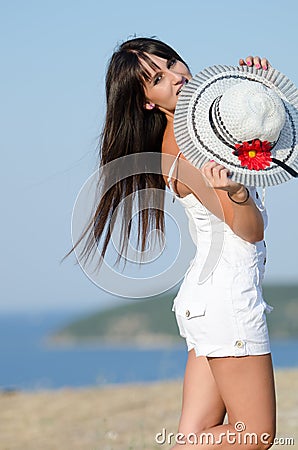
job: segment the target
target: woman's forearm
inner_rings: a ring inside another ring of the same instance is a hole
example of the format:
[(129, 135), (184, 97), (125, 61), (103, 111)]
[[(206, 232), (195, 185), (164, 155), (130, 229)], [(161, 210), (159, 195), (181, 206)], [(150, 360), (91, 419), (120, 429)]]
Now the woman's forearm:
[[(243, 186), (237, 193), (230, 193), (227, 196), (231, 203), (232, 211), (231, 217), (228, 224), (235, 234), (236, 234), (246, 241), (253, 243), (263, 240), (264, 236), (264, 224), (262, 216), (251, 197), (247, 198), (247, 189)], [(225, 210), (225, 205), (222, 206)]]

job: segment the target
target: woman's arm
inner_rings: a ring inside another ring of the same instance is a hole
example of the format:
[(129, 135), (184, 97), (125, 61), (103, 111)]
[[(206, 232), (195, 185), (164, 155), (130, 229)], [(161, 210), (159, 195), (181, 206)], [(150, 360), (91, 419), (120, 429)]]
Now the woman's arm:
[[(201, 170), (197, 169), (188, 162), (182, 153), (179, 164), (179, 180), (177, 170), (174, 173), (176, 192), (183, 197), (189, 193), (193, 193), (209, 211), (226, 222), (235, 233), (243, 239), (252, 243), (262, 240), (264, 236), (264, 225), (262, 215), (252, 199), (249, 197), (245, 203), (239, 204), (234, 202), (241, 202), (247, 198), (247, 191), (243, 185), (234, 182), (228, 178), (228, 171), (222, 166), (212, 161), (204, 165)], [(168, 125), (165, 132), (163, 143), (163, 152), (172, 155), (176, 155), (179, 150), (175, 139), (172, 120), (168, 117)], [(268, 59), (257, 56), (249, 56), (244, 59), (239, 59), (239, 65), (244, 65), (253, 66), (267, 70), (270, 65)], [(171, 157), (167, 163), (164, 157), (163, 169), (167, 174), (169, 166), (172, 161)]]
[[(245, 203), (241, 204), (234, 203), (228, 196), (228, 193), (235, 202), (242, 202), (247, 196), (247, 192), (243, 185), (234, 182), (228, 178), (228, 170), (221, 165), (211, 161), (207, 163), (199, 170), (195, 167), (181, 154), (173, 175), (175, 189), (178, 194), (183, 197), (191, 193), (195, 195), (202, 204), (211, 212), (221, 219), (225, 221), (235, 234), (247, 241), (253, 243), (263, 239), (264, 231), (264, 226), (262, 216), (251, 197)], [(163, 147), (163, 171), (166, 175), (173, 160), (173, 156), (177, 154), (179, 150), (174, 135), (173, 124), (169, 122), (164, 136)]]
[(251, 197), (248, 197), (247, 190), (242, 184), (231, 181), (228, 176), (228, 170), (221, 165), (214, 162), (208, 162), (202, 167), (201, 171), (211, 185), (215, 190), (222, 207), (225, 221), (236, 234), (246, 241), (253, 243), (263, 240), (264, 236), (264, 225), (262, 215)]

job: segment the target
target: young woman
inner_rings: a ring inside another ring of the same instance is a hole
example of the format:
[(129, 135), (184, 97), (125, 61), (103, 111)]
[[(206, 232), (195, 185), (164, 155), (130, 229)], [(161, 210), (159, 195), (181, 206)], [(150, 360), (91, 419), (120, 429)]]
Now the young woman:
[[(101, 144), (101, 167), (110, 162), (124, 156), (138, 153), (155, 152), (159, 155), (162, 174), (139, 173), (119, 181), (106, 193), (97, 206), (94, 216), (85, 234), (91, 233), (81, 257), (89, 258), (95, 243), (103, 241), (102, 253), (104, 257), (111, 235), (106, 226), (110, 224), (111, 215), (121, 200), (133, 193), (137, 196), (141, 190), (153, 188), (165, 190), (167, 184), (186, 208), (202, 205), (229, 227), (233, 236), (236, 248), (241, 239), (252, 244), (263, 241), (264, 227), (264, 215), (244, 186), (231, 180), (225, 167), (210, 160), (200, 171), (187, 161), (177, 146), (173, 129), (173, 119), (178, 96), (183, 86), (192, 77), (188, 66), (174, 50), (164, 43), (155, 39), (137, 38), (123, 43), (111, 58), (106, 77), (106, 89), (107, 109)], [(263, 340), (243, 350), (244, 343), (238, 339), (233, 350), (223, 346), (222, 339), (230, 333), (230, 322), (224, 323), (229, 312), (229, 298), (225, 309), (225, 297), (219, 289), (212, 291), (212, 285), (206, 292), (210, 305), (207, 322), (203, 323), (204, 316), (195, 317), (188, 321), (193, 333), (198, 332), (196, 347), (188, 340), (188, 359), (184, 378), (183, 401), (179, 430), (185, 437), (174, 445), (173, 449), (186, 448), (196, 447), (186, 438), (194, 432), (199, 439), (201, 433), (212, 433), (213, 442), (199, 444), (200, 448), (217, 449), (228, 449), (235, 438), (233, 448), (265, 449), (270, 447), (275, 434), (275, 397), (273, 371), (264, 314), (259, 311), (257, 322), (247, 325), (251, 333), (262, 328)], [(152, 208), (149, 203), (140, 215), (138, 236), (144, 251), (149, 233), (153, 227), (163, 231), (164, 217), (162, 210)], [(245, 61), (240, 59), (240, 65), (253, 65), (268, 68), (268, 60), (257, 57), (247, 57)], [(200, 340), (200, 329), (212, 337), (218, 351), (204, 351), (206, 342)], [(131, 210), (127, 208), (122, 218), (129, 233), (123, 235), (123, 249), (127, 246), (131, 229), (129, 223)], [(254, 433), (257, 437), (252, 442), (239, 442), (239, 433), (245, 428), (246, 433)], [(181, 334), (188, 338), (190, 330), (183, 330), (186, 322), (179, 321), (179, 313), (177, 319)], [(222, 337), (218, 329), (223, 328)], [(223, 422), (227, 413), (227, 422)], [(186, 316), (192, 313), (187, 311)]]

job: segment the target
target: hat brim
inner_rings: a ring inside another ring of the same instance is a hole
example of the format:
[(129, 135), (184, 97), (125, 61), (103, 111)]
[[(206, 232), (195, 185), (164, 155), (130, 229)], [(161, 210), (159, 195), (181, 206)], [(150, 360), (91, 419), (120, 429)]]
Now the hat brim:
[(196, 75), (184, 86), (179, 96), (174, 117), (174, 128), (175, 136), (178, 146), (188, 160), (195, 166), (199, 168), (205, 163), (212, 159), (223, 165), (229, 170), (231, 179), (247, 186), (271, 186), (280, 184), (293, 178), (285, 169), (272, 162), (266, 169), (258, 170), (251, 170), (242, 166), (237, 156), (234, 155), (232, 149), (223, 143), (214, 132), (210, 123), (209, 116), (210, 107), (216, 98), (220, 96), (229, 88), (242, 81), (251, 81), (258, 82), (275, 91), (283, 101), (286, 112), (286, 120), (276, 144), (271, 151), (272, 156), (297, 171), (298, 167), (298, 147), (297, 143), (298, 125), (298, 89), (285, 75), (271, 67), (267, 70), (257, 69), (253, 67), (243, 66), (236, 67), (219, 65), (207, 68)]

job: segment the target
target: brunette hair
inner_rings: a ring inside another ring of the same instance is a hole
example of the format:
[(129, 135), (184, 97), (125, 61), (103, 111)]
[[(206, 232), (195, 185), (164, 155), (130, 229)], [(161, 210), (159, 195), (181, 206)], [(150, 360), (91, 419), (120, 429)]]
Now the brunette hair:
[[(141, 191), (146, 190), (146, 203), (138, 214), (138, 220), (137, 247), (144, 252), (149, 234), (154, 228), (162, 232), (157, 234), (163, 241), (164, 223), (164, 196), (165, 184), (161, 169), (161, 150), (163, 137), (167, 121), (165, 114), (156, 108), (149, 110), (145, 109), (146, 99), (144, 87), (146, 81), (150, 79), (149, 73), (142, 63), (144, 62), (152, 68), (157, 67), (148, 55), (152, 54), (167, 60), (176, 59), (186, 64), (176, 52), (169, 46), (161, 41), (154, 38), (134, 38), (121, 44), (111, 57), (106, 75), (106, 117), (100, 141), (99, 166), (103, 174), (98, 182), (104, 192), (95, 208), (91, 219), (81, 237), (71, 250), (66, 256), (70, 254), (82, 240), (87, 236), (86, 244), (78, 257), (87, 260), (96, 249), (102, 238), (103, 244), (100, 257), (104, 258), (111, 236), (112, 226), (112, 217), (121, 201), (127, 197), (122, 216), (122, 248), (118, 257), (117, 262), (126, 254), (132, 226), (132, 202), (137, 200), (140, 204), (145, 202), (140, 197)], [(109, 178), (104, 169), (105, 165), (121, 157), (145, 152), (156, 152), (159, 156), (158, 161), (159, 169), (153, 173), (141, 172), (136, 157), (134, 174), (118, 180), (108, 189)], [(159, 195), (154, 197), (154, 189), (160, 190)]]

